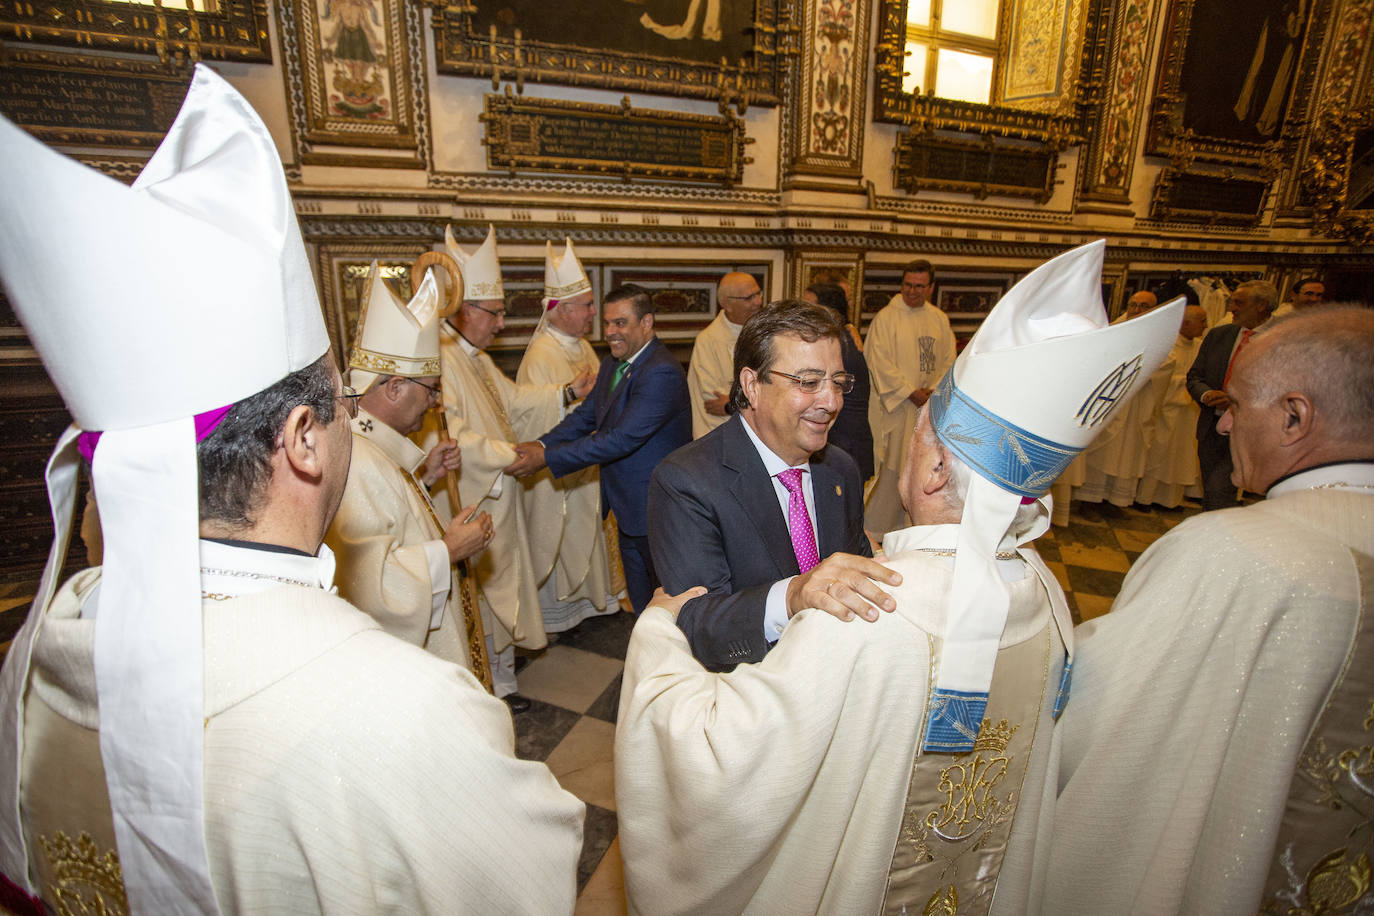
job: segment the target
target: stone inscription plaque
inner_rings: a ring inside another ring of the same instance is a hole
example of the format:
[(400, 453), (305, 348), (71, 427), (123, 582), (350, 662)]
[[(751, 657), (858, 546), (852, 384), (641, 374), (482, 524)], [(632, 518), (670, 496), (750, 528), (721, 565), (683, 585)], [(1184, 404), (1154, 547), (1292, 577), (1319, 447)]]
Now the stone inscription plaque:
[(0, 112), (48, 142), (143, 147), (158, 144), (172, 123), (189, 85), (189, 77), (131, 74), (88, 69), (69, 64), (60, 67), (41, 63), (11, 61), (0, 70)]
[(573, 172), (733, 183), (742, 178), (744, 137), (741, 123), (735, 118), (694, 115), (539, 99), (517, 100), (502, 96), (487, 95), (484, 114), (489, 167), (498, 169)]

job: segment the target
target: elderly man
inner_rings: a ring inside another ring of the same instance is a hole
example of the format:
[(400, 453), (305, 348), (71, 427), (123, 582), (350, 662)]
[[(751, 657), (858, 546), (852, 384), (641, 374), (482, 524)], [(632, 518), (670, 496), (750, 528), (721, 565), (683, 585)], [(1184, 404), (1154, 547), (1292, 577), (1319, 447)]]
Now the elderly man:
[[(871, 624), (846, 622), (812, 609), (799, 614), (763, 663), (712, 675), (693, 659), (671, 612), (697, 589), (647, 610), (633, 635), (626, 663), (617, 731), (615, 792), (631, 909), (661, 913), (815, 912), (893, 913), (1028, 912), (1038, 891), (1037, 842), (1047, 837), (1054, 794), (1054, 716), (1063, 696), (1071, 623), (1061, 588), (1029, 543), (1048, 526), (1043, 491), (1113, 408), (1110, 398), (1163, 358), (1177, 320), (1177, 305), (1118, 328), (1106, 327), (1099, 294), (1102, 242), (1042, 266), (998, 304), (963, 356), (920, 412), (900, 484), (905, 509), (917, 524), (884, 538), (888, 565), (902, 573), (903, 585), (890, 591), (897, 609)], [(1019, 383), (1030, 365), (1041, 367), (1034, 390)], [(752, 401), (755, 379), (742, 375)]]
[(1155, 308), (1158, 304), (1157, 294), (1149, 290), (1141, 290), (1132, 294), (1127, 301), (1126, 307), (1123, 311), (1112, 323), (1114, 324), (1133, 319)]
[(453, 442), (438, 445), (427, 455), (407, 437), (421, 428), (425, 414), (439, 396), (438, 288), (433, 275), (427, 275), (412, 301), (404, 306), (387, 287), (374, 262), (367, 281), (357, 340), (349, 353), (351, 385), (359, 392), (357, 416), (352, 420), (353, 451), (344, 497), (324, 539), (337, 558), (336, 580), (342, 597), (377, 620), (388, 633), (470, 669), (481, 679), (489, 679), (476, 599), (465, 590), (454, 565), (483, 549), (493, 531), (489, 514), (468, 508), (446, 526), (439, 524), (427, 488), (461, 465), (461, 454)]
[(875, 537), (907, 525), (897, 487), (918, 409), (926, 402), (935, 385), (955, 361), (955, 340), (945, 313), (928, 300), (934, 289), (935, 274), (929, 260), (914, 260), (904, 267), (901, 291), (874, 318), (868, 330), (864, 352), (872, 382), (872, 396), (869, 403), (869, 421), (873, 433), (877, 475), (870, 483), (865, 504), (865, 526)]
[(1190, 518), (1154, 544), (1133, 566), (1110, 613), (1078, 628), (1073, 701), (1062, 723), (1063, 759), (1044, 911), (1054, 913), (1268, 913), (1360, 911), (1374, 900), (1368, 878), (1374, 843), (1369, 821), (1374, 635), (1370, 582), (1374, 580), (1374, 360), (1374, 311), (1342, 308), (1299, 313), (1261, 332), (1237, 359), (1226, 389), (1229, 405), (1219, 424), (1234, 457), (1234, 485), (1268, 496), (1263, 502)]
[[(0, 118), (0, 151), (13, 179), (0, 184), (0, 267), (12, 302), (78, 423), (104, 432), (81, 434), (104, 515), (105, 566), (80, 573), (53, 595), (70, 519), (77, 428), (64, 433), (50, 467), (58, 542), (29, 619), (10, 647), (0, 684), (0, 866), (13, 893), (5, 904), (27, 910), (160, 913), (325, 912), (365, 908), (444, 912), (461, 899), (488, 911), (567, 912), (572, 906), (583, 809), (542, 766), (515, 759), (510, 715), (468, 672), (384, 633), (375, 621), (331, 594), (332, 556), (319, 545), (345, 488), (351, 437), (341, 388), (275, 143), (243, 98), (203, 65), (196, 70), (180, 115), (132, 188), (64, 159)], [(125, 317), (119, 329), (95, 318), (94, 302)]]
[(536, 441), (521, 444), (522, 467), (512, 468), (512, 473), (527, 473), (545, 466), (563, 479), (583, 468), (601, 465), (601, 483), (606, 505), (615, 512), (627, 587), (634, 611), (643, 611), (658, 583), (650, 551), (646, 503), (650, 477), (662, 458), (691, 440), (686, 381), (679, 362), (654, 335), (654, 302), (646, 289), (630, 283), (608, 292), (604, 309), (604, 329), (611, 353), (602, 363), (593, 392), (562, 423)]
[(1201, 408), (1196, 430), (1198, 457), (1202, 478), (1203, 510), (1226, 508), (1235, 504), (1237, 491), (1231, 480), (1231, 457), (1225, 436), (1218, 432), (1216, 422), (1229, 406), (1229, 399), (1224, 389), (1236, 356), (1245, 346), (1256, 329), (1269, 319), (1278, 303), (1277, 289), (1268, 281), (1251, 281), (1238, 285), (1228, 300), (1227, 310), (1233, 317), (1233, 322), (1213, 328), (1204, 338), (1192, 367), (1188, 370), (1186, 385), (1190, 395)]
[[(529, 700), (518, 695), (514, 666), (514, 646), (536, 649), (547, 645), (523, 504), (523, 486), (504, 472), (517, 458), (516, 443), (544, 432), (559, 421), (566, 407), (589, 391), (594, 377), (589, 371), (562, 385), (517, 385), (500, 371), (485, 351), (504, 327), (505, 304), (493, 227), (485, 240), (470, 256), (454, 243), (450, 232), (446, 237), (448, 251), (462, 267), (464, 290), (460, 311), (444, 320), (440, 339), (443, 400), (450, 434), (463, 453), (459, 491), (462, 504), (469, 507), (483, 501), (494, 522), (495, 537), (473, 567), (481, 593), (482, 620), (496, 695), (506, 699), (516, 713), (529, 709)], [(442, 498), (437, 501), (449, 518), (460, 510)]]
[(755, 278), (747, 273), (735, 272), (724, 275), (717, 287), (717, 314), (714, 320), (697, 335), (687, 376), (692, 410), (693, 436), (698, 439), (727, 421), (728, 393), (733, 382), (732, 370), (734, 347), (744, 323), (763, 306), (763, 295)]
[[(569, 630), (592, 615), (616, 611), (620, 608), (612, 590), (597, 466), (593, 465), (557, 479), (545, 470), (523, 481), (526, 520), (545, 630), (551, 634)], [(591, 284), (568, 238), (561, 257), (554, 255), (551, 243), (546, 245), (543, 318), (533, 335), (519, 367), (517, 382), (522, 385), (562, 385), (573, 381), (583, 373), (596, 373), (599, 361), (587, 340), (597, 313)]]
[(667, 457), (654, 472), (648, 495), (649, 540), (659, 580), (671, 594), (701, 583), (709, 593), (689, 602), (677, 618), (697, 659), (716, 671), (762, 659), (796, 612), (815, 605), (835, 613), (876, 617), (871, 601), (890, 609), (893, 603), (869, 577), (895, 584), (899, 578), (871, 559), (872, 548), (862, 528), (861, 485), (854, 461), (840, 449), (826, 449), (828, 432), (854, 379), (844, 371), (839, 340), (844, 330), (836, 314), (824, 306), (785, 299), (756, 314), (744, 327), (734, 354), (736, 379), (731, 389), (731, 421)]
[(1170, 508), (1179, 507), (1185, 495), (1194, 499), (1201, 495), (1195, 433), (1198, 408), (1186, 390), (1186, 375), (1196, 359), (1203, 335), (1207, 332), (1206, 313), (1201, 305), (1187, 305), (1178, 337), (1166, 361), (1172, 372), (1157, 411), (1150, 419), (1146, 439), (1148, 445), (1142, 477), (1137, 490), (1136, 501), (1145, 505), (1155, 504)]

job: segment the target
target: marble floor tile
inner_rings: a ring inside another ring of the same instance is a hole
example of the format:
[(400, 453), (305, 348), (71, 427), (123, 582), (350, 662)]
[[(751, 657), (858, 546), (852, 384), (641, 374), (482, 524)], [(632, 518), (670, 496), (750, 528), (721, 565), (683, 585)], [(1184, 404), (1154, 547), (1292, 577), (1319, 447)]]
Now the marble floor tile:
[(605, 721), (613, 723), (617, 721), (623, 672), (616, 676), (600, 697), (586, 710), (586, 715)]
[(1076, 603), (1081, 621), (1086, 621), (1104, 615), (1110, 611), (1113, 599), (1108, 597), (1086, 593), (1075, 593)]
[(1066, 564), (1069, 580), (1075, 593), (1085, 592), (1090, 594), (1115, 596), (1119, 591), (1125, 573), (1089, 568)]
[(616, 838), (618, 827), (616, 813), (593, 805), (587, 805), (584, 823), (584, 842), (578, 865), (577, 884), (580, 893), (590, 880)]
[(611, 811), (615, 810), (613, 755), (615, 727), (611, 723), (583, 716), (567, 733), (544, 761), (562, 787), (585, 802)]
[(560, 644), (549, 647), (544, 653), (530, 662), (519, 674), (519, 692), (525, 696), (580, 713), (585, 712), (602, 694), (623, 668), (623, 661)]
[(1160, 537), (1160, 533), (1126, 529), (1116, 529), (1116, 538), (1122, 549), (1139, 553), (1143, 552)]
[(573, 916), (624, 916), (627, 912), (623, 865), (617, 837), (611, 844), (579, 895)]
[(622, 612), (588, 619), (571, 630), (558, 634), (557, 645), (574, 648), (617, 659), (624, 659), (635, 620), (633, 613)]
[(1070, 588), (1067, 571), (1064, 564), (1062, 562), (1046, 560), (1046, 565), (1051, 571), (1059, 583), (1067, 592)]
[(1130, 568), (1124, 554), (1120, 548), (1108, 546), (1088, 547), (1075, 544), (1064, 544), (1061, 548), (1061, 560), (1065, 564), (1125, 573)]
[(577, 712), (561, 708), (555, 705), (532, 700), (530, 710), (513, 717), (516, 745), (516, 755), (522, 759), (544, 761), (581, 717)]

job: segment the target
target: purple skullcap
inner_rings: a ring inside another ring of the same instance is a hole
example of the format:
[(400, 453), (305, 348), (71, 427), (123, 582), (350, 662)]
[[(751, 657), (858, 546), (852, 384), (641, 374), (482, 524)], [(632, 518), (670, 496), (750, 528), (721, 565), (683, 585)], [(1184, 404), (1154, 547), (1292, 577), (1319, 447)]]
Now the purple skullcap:
[[(234, 405), (230, 404), (194, 416), (195, 432), (195, 442), (200, 443), (217, 427)], [(80, 433), (77, 442), (78, 450), (88, 463), (92, 463), (95, 448), (102, 434), (100, 431), (88, 432)]]

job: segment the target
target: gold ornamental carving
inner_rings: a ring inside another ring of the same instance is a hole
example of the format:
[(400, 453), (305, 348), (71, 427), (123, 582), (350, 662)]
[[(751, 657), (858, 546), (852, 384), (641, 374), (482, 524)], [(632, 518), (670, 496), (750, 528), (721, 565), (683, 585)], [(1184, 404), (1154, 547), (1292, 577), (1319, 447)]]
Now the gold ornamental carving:
[(61, 830), (50, 839), (40, 836), (40, 843), (51, 866), (53, 878), (46, 896), (52, 901), (59, 916), (127, 916), (129, 908), (118, 855), (116, 851), (101, 852), (90, 835), (83, 831), (74, 842)]

